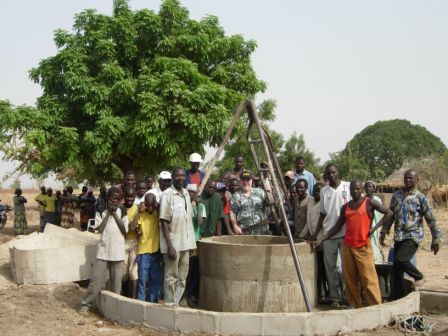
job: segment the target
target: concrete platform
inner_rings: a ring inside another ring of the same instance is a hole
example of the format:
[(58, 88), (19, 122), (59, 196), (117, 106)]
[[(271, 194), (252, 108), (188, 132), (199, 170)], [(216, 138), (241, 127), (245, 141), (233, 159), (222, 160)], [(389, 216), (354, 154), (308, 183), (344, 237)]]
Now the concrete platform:
[(159, 304), (154, 304), (127, 298), (108, 291), (102, 291), (99, 302), (99, 308), (106, 318), (125, 325), (148, 327), (160, 330), (176, 331), (182, 333), (202, 333), (214, 335), (238, 335), (247, 336), (270, 335), (337, 335), (343, 327), (345, 332), (373, 329), (387, 324), (397, 315), (414, 313), (420, 311), (420, 292), (414, 292), (400, 300), (384, 304), (359, 309), (324, 311), (309, 313), (239, 313), (217, 312), (184, 308), (174, 308)]
[(421, 300), (421, 309), (426, 313), (444, 313), (444, 314), (448, 313), (448, 292), (443, 291), (426, 289), (424, 290), (420, 290)]
[(15, 282), (19, 284), (47, 284), (77, 281), (89, 279), (96, 257), (97, 247), (99, 240), (99, 236), (88, 232), (81, 232), (76, 229), (66, 229), (48, 223), (43, 234), (35, 232), (19, 240), (14, 241), (9, 244), (10, 260), (12, 275)]

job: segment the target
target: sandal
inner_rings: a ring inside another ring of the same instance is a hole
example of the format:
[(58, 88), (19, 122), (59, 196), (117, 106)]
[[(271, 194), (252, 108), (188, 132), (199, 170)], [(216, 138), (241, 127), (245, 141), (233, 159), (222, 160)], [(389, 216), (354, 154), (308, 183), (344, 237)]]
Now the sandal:
[(422, 279), (414, 281), (414, 287), (422, 287), (425, 283), (426, 281), (423, 277)]

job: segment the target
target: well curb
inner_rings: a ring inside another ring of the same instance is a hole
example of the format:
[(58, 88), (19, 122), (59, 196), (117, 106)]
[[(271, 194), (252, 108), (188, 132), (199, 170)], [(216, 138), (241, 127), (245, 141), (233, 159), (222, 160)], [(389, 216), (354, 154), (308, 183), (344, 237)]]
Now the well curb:
[(349, 331), (356, 331), (375, 328), (386, 325), (396, 316), (402, 314), (411, 314), (420, 311), (420, 292), (413, 292), (399, 300), (379, 305), (357, 309), (323, 311), (308, 313), (241, 313), (217, 312), (185, 308), (175, 308), (160, 304), (156, 304), (130, 299), (108, 291), (102, 291), (99, 302), (99, 308), (105, 317), (124, 325), (141, 326), (161, 330), (177, 331), (183, 333), (203, 333), (217, 335), (240, 335), (244, 336), (273, 335), (337, 335), (340, 330)]

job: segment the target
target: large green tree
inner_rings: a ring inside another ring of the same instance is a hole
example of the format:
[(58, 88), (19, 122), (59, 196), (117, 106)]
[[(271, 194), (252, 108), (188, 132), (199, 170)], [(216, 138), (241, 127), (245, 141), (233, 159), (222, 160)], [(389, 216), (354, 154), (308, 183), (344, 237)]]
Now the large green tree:
[[(377, 176), (374, 172), (370, 174), (369, 168), (366, 163), (358, 155), (353, 153), (350, 144), (347, 144), (346, 148), (340, 152), (330, 154), (330, 161), (325, 164), (331, 163), (336, 164), (339, 170), (340, 176), (342, 178), (349, 181), (356, 178), (357, 179), (365, 180), (373, 176)], [(321, 170), (324, 171), (325, 167)], [(382, 171), (379, 173), (382, 175)]]
[(54, 40), (58, 50), (56, 55), (43, 60), (30, 73), (31, 79), (42, 86), (43, 92), (35, 107), (24, 106), (14, 107), (7, 101), (0, 101), (0, 148), (8, 159), (20, 160), (22, 171), (38, 177), (52, 171), (64, 177), (74, 176), (80, 180), (86, 179), (92, 182), (110, 181), (118, 178), (124, 170), (133, 169), (138, 173), (159, 171), (186, 162), (191, 151), (202, 152), (204, 144), (218, 145), (231, 119), (231, 113), (240, 101), (265, 89), (265, 84), (258, 79), (251, 65), (251, 56), (257, 44), (238, 35), (226, 36), (216, 17), (208, 16), (198, 21), (190, 19), (188, 11), (176, 0), (163, 0), (159, 13), (146, 9), (135, 11), (129, 8), (127, 0), (115, 0), (112, 16), (100, 14), (93, 10), (86, 10), (76, 16), (72, 32), (56, 29)]
[(342, 176), (347, 179), (354, 178), (371, 178), (377, 180), (383, 179), (402, 166), (404, 162), (414, 159), (425, 158), (432, 155), (439, 156), (445, 156), (447, 148), (439, 138), (420, 125), (415, 125), (407, 120), (394, 119), (396, 120), (379, 121), (374, 124), (367, 127), (357, 134), (348, 143), (345, 149), (338, 153), (332, 154), (332, 161), (339, 165)]

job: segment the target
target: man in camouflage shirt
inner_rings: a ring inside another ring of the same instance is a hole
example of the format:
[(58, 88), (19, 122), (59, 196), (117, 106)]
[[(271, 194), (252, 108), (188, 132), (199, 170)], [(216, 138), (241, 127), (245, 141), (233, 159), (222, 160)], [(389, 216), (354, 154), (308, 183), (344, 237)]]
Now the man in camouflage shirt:
[(230, 206), (231, 210), (235, 216), (238, 225), (241, 229), (243, 234), (248, 235), (270, 235), (268, 223), (266, 220), (265, 206), (267, 197), (263, 189), (259, 188), (252, 188), (252, 175), (250, 171), (243, 171), (240, 176), (240, 190), (235, 192), (232, 196), (230, 202)]
[(393, 217), (392, 221), (384, 225), (380, 237), (380, 242), (383, 246), (385, 237), (389, 232), (392, 222), (395, 224), (394, 232), (394, 238), (395, 242), (394, 246), (395, 258), (393, 267), (394, 277), (392, 292), (394, 299), (398, 299), (404, 297), (404, 288), (403, 277), (405, 273), (415, 279), (414, 286), (423, 286), (424, 280), (423, 274), (410, 262), (416, 252), (424, 237), (423, 218), (425, 218), (431, 232), (432, 238), (431, 250), (436, 255), (442, 242), (442, 233), (438, 227), (430, 204), (426, 196), (416, 189), (418, 178), (417, 172), (413, 170), (407, 170), (404, 175), (404, 187), (393, 194), (390, 204), (390, 208), (393, 213)]

